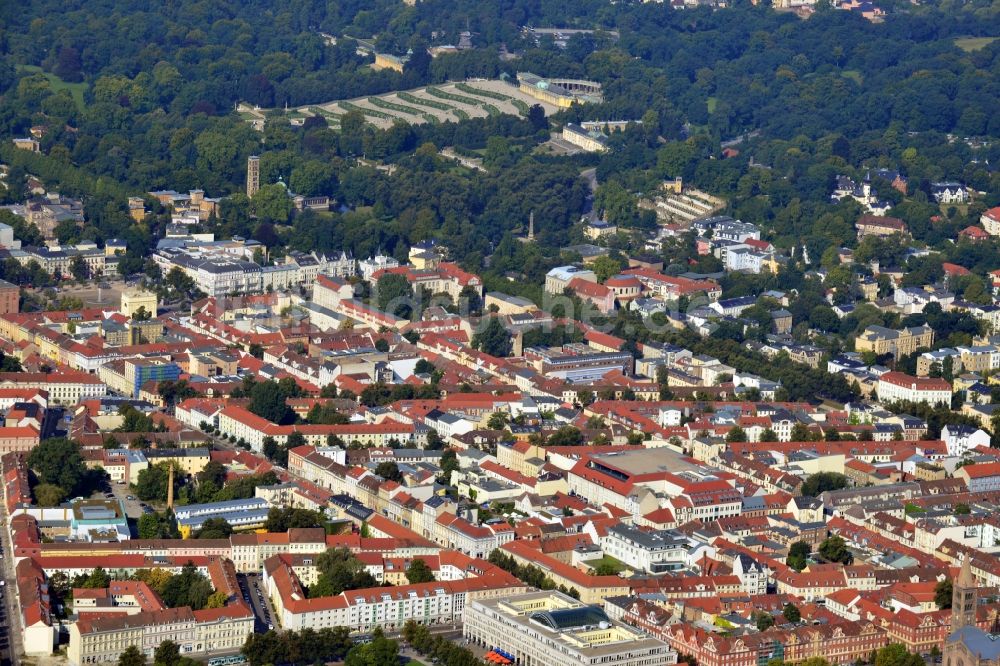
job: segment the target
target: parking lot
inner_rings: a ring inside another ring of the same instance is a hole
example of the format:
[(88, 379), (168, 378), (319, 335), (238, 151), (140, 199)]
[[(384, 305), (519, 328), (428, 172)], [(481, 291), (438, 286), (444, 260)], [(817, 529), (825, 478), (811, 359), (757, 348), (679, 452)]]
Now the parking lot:
[(107, 489), (99, 491), (94, 494), (95, 497), (112, 498), (120, 500), (123, 503), (127, 517), (135, 521), (144, 513), (153, 511), (152, 509), (135, 497), (134, 492), (127, 484), (108, 481)]
[(250, 573), (238, 576), (239, 585), (245, 602), (251, 607), (255, 615), (255, 632), (262, 632), (276, 628), (272, 607), (265, 591), (259, 574)]

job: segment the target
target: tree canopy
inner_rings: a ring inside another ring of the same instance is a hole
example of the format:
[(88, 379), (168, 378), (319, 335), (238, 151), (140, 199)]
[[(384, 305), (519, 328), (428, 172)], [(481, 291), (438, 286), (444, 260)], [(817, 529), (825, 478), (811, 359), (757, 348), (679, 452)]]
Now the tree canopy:
[(842, 474), (834, 472), (819, 472), (809, 476), (803, 484), (801, 490), (803, 496), (815, 497), (824, 492), (831, 490), (836, 490), (848, 487), (848, 478)]
[(406, 571), (406, 575), (408, 582), (412, 584), (430, 582), (435, 580), (433, 572), (423, 559), (417, 558), (412, 560)]
[(251, 666), (263, 666), (280, 663), (298, 666), (309, 666), (317, 662), (334, 662), (343, 660), (354, 644), (349, 635), (350, 631), (348, 627), (329, 627), (318, 630), (308, 629), (277, 632), (250, 633), (241, 651)]
[(510, 355), (512, 350), (511, 336), (498, 317), (492, 315), (481, 330), (474, 334), (471, 342), (473, 347), (482, 351), (487, 354), (498, 357), (505, 357)]
[(818, 548), (819, 555), (828, 562), (837, 563), (850, 564), (854, 557), (848, 549), (843, 538), (838, 535), (832, 535), (821, 542)]
[(103, 475), (103, 471), (87, 469), (78, 444), (68, 439), (59, 437), (42, 440), (29, 454), (27, 462), (36, 475), (41, 485), (42, 491), (43, 499), (50, 502), (56, 498), (56, 488), (62, 491), (62, 497), (81, 495), (88, 495), (91, 488), (95, 487)]
[(316, 564), (320, 573), (317, 582), (307, 590), (310, 598), (326, 596), (335, 596), (346, 590), (374, 587), (377, 583), (373, 576), (367, 572), (363, 563), (359, 560), (346, 548), (335, 548), (326, 551), (318, 556)]

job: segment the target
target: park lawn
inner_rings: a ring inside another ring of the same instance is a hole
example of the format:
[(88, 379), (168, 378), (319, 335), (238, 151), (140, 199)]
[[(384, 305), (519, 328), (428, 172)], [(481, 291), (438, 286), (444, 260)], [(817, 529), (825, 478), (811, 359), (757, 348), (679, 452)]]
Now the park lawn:
[(619, 573), (623, 571), (627, 568), (622, 562), (608, 555), (604, 555), (602, 558), (586, 561), (585, 564), (589, 567), (596, 569), (603, 564), (607, 564), (614, 568), (616, 573)]
[(27, 65), (19, 65), (18, 68), (31, 73), (40, 73), (48, 80), (53, 91), (68, 90), (78, 107), (82, 109), (84, 106), (84, 93), (88, 87), (86, 83), (82, 82), (78, 83), (72, 83), (66, 82), (57, 76), (51, 73), (45, 72), (39, 66)]
[(404, 666), (424, 666), (426, 665), (417, 660), (413, 659), (412, 659)]
[(859, 71), (855, 70), (845, 70), (841, 72), (841, 77), (848, 78), (854, 81), (859, 85), (863, 84), (863, 77)]
[(946, 216), (949, 208), (955, 208), (957, 212), (963, 216), (967, 214), (969, 206), (968, 204), (946, 204), (942, 203), (939, 206), (941, 213)]
[(987, 46), (997, 39), (997, 37), (961, 37), (953, 39), (956, 46), (964, 51), (969, 52), (979, 50)]

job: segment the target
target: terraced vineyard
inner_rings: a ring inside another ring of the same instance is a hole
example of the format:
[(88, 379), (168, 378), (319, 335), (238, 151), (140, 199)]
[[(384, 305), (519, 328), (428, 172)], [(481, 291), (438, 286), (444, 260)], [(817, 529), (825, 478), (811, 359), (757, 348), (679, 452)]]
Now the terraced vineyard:
[(506, 101), (512, 99), (510, 96), (486, 90), (477, 89), (465, 83), (455, 83), (455, 88), (461, 92), (473, 95), (501, 101)]
[[(398, 93), (397, 97), (414, 104), (420, 104), (443, 112), (447, 112), (452, 114), (460, 120), (467, 120), (471, 117), (466, 111), (451, 106), (442, 102), (417, 97), (408, 93)], [(441, 119), (431, 114), (423, 114), (425, 118), (432, 117), (439, 123)]]
[[(467, 82), (446, 83), (419, 89), (333, 102), (300, 108), (294, 111), (295, 115), (324, 117), (334, 129), (339, 129), (341, 116), (349, 112), (360, 112), (370, 124), (386, 129), (398, 121), (414, 124), (465, 121), (473, 118), (496, 117), (504, 114), (526, 116), (530, 107), (539, 101), (503, 81), (475, 79)], [(558, 110), (545, 104), (541, 104), (547, 115)]]
[(433, 87), (428, 87), (425, 91), (426, 93), (446, 100), (473, 106), (478, 106), (479, 104), (478, 100), (465, 96), (448, 93), (440, 89)]
[(347, 112), (356, 111), (360, 112), (366, 116), (382, 119), (393, 119), (392, 115), (375, 110), (359, 106), (350, 102), (339, 102), (338, 105)]
[(335, 129), (339, 129), (341, 115), (329, 111), (317, 106), (312, 106), (307, 109), (308, 114), (322, 117), (326, 120), (329, 126)]
[(423, 112), (415, 108), (390, 102), (377, 97), (370, 97), (367, 101), (374, 106), (381, 108), (400, 112), (415, 116), (424, 116)]
[(396, 95), (401, 99), (412, 104), (416, 104), (447, 112), (452, 110), (454, 108), (444, 103), (417, 97), (409, 93), (401, 92)]

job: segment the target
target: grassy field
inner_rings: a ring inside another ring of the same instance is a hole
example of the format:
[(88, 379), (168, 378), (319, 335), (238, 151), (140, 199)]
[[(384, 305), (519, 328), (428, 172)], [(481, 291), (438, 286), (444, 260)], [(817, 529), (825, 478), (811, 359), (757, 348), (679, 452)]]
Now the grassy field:
[(718, 101), (716, 97), (708, 97), (706, 101), (707, 110), (709, 114), (713, 114), (715, 112)]
[(36, 66), (22, 65), (17, 67), (24, 71), (35, 73), (40, 73), (47, 78), (53, 90), (57, 92), (64, 89), (69, 91), (78, 107), (83, 108), (84, 102), (83, 96), (87, 88), (87, 83), (68, 83), (51, 73), (44, 72), (40, 67)]
[(853, 80), (860, 85), (863, 83), (863, 78), (860, 72), (856, 70), (844, 70), (841, 74), (844, 78), (848, 78)]
[(960, 215), (967, 215), (969, 207), (969, 204), (940, 204), (939, 209), (942, 215), (947, 216), (948, 208), (955, 208)]
[(408, 666), (425, 666), (423, 663), (417, 660), (411, 660), (405, 665)]
[(609, 565), (614, 568), (616, 573), (620, 573), (626, 569), (626, 565), (617, 559), (607, 555), (605, 555), (601, 558), (587, 561), (584, 563), (589, 567), (596, 569), (603, 564)]
[(978, 50), (984, 48), (997, 39), (997, 37), (963, 37), (959, 38), (955, 38), (954, 42), (956, 46), (964, 51), (969, 52)]

